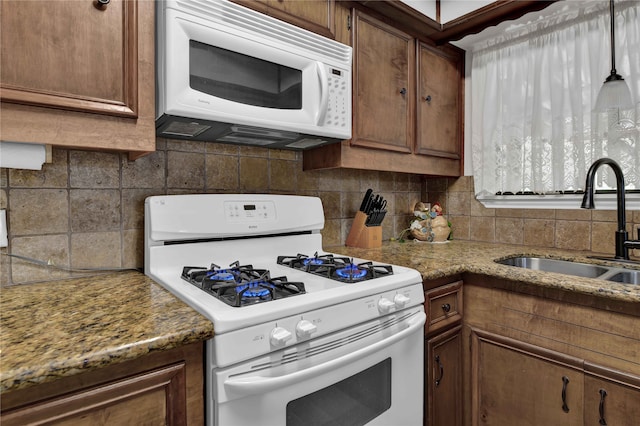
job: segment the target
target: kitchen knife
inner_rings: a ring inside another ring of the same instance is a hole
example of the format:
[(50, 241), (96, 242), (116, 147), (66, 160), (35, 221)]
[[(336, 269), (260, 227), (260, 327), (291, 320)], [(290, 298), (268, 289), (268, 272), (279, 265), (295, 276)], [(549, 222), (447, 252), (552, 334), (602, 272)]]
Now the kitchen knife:
[(373, 191), (370, 187), (366, 192), (359, 209), (359, 211), (364, 212), (366, 212), (366, 209), (369, 203), (369, 201), (372, 195)]

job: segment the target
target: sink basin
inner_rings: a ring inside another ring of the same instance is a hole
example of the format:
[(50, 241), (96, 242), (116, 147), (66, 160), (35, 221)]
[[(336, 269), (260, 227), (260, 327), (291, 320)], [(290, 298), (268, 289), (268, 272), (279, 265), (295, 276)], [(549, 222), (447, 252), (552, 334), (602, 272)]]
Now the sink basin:
[(610, 281), (622, 283), (633, 284), (640, 284), (640, 271), (632, 270), (634, 271), (628, 270), (618, 272), (611, 276), (605, 279)]
[(496, 261), (497, 263), (524, 268), (548, 272), (552, 272), (570, 275), (591, 278), (596, 278), (611, 270), (608, 268), (595, 265), (568, 261), (534, 257), (514, 257)]

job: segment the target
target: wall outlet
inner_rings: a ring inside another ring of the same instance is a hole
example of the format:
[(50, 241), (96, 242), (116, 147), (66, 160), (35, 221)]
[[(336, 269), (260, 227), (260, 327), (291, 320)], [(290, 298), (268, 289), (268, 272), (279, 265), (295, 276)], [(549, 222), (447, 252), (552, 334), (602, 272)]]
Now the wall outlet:
[(3, 247), (7, 247), (8, 245), (8, 237), (6, 221), (6, 209), (1, 209), (0, 212), (0, 248)]

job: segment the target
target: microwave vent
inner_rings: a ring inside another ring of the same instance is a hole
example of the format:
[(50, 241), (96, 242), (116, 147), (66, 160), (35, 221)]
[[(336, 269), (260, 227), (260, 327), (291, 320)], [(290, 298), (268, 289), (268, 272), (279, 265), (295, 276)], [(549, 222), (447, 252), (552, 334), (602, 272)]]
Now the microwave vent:
[(226, 0), (180, 0), (176, 2), (182, 7), (204, 17), (209, 21), (258, 35), (265, 39), (271, 39), (297, 47), (303, 50), (312, 51), (317, 54), (343, 62), (351, 62), (351, 48), (335, 41), (300, 28)]

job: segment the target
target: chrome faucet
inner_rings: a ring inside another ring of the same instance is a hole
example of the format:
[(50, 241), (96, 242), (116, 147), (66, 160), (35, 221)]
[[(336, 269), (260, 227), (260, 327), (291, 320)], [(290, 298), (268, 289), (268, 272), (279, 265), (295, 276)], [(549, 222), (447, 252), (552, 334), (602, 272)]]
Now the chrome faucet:
[[(629, 256), (628, 252), (629, 248), (640, 248), (640, 241), (629, 240), (626, 228), (625, 189), (624, 178), (622, 170), (618, 164), (613, 160), (609, 158), (602, 158), (597, 160), (592, 164), (587, 173), (585, 192), (581, 206), (581, 208), (590, 209), (595, 208), (594, 199), (594, 181), (597, 169), (604, 164), (608, 164), (614, 171), (616, 178), (617, 205), (618, 229), (615, 234), (615, 259), (629, 260)], [(640, 228), (638, 231), (640, 240)]]

